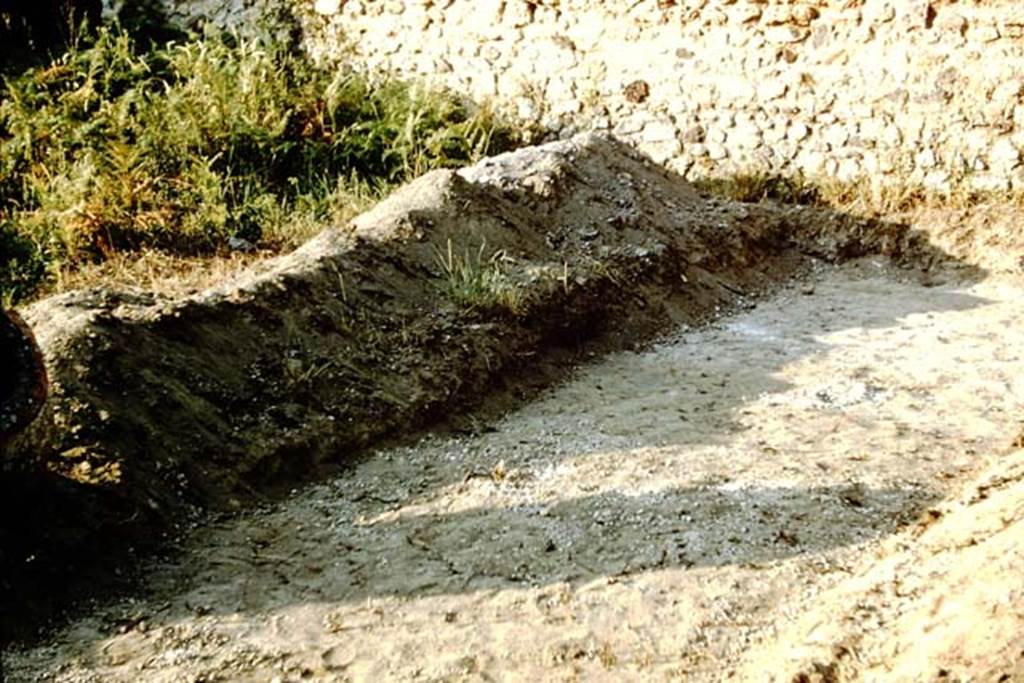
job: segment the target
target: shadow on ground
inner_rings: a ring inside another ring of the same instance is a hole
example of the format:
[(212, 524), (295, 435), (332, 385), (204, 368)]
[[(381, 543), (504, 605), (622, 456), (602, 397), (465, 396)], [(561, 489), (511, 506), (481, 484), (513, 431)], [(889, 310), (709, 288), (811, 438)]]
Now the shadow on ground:
[[(285, 520), (266, 520), (257, 527), (230, 530), (226, 538), (216, 533), (207, 539), (209, 546), (222, 548), (189, 578), (178, 608), (211, 610), (215, 613), (263, 612), (305, 602), (354, 603), (380, 596), (416, 597), (535, 586), (563, 582), (579, 585), (599, 578), (623, 578), (664, 568), (757, 564), (822, 552), (883, 537), (917, 516), (935, 497), (927, 490), (874, 489), (844, 486), (812, 488), (751, 488), (731, 491), (723, 487), (672, 489), (633, 496), (610, 492), (544, 505), (472, 510), (460, 513), (380, 519), (366, 524), (306, 525), (299, 534)], [(171, 611), (160, 619), (173, 622), (190, 614)]]
[[(574, 403), (587, 405), (594, 418), (591, 429), (612, 447), (630, 443), (635, 434), (642, 433), (642, 446), (727, 444), (750, 425), (744, 422), (743, 409), (752, 401), (793, 389), (780, 371), (786, 366), (850, 347), (851, 353), (865, 333), (901, 326), (908, 317), (975, 309), (991, 303), (984, 298), (941, 287), (924, 287), (912, 281), (900, 283), (885, 279), (883, 286), (876, 275), (844, 284), (841, 297), (820, 291), (809, 296), (809, 286), (798, 282), (780, 294), (787, 299), (784, 309), (769, 316), (756, 310), (744, 315), (742, 321), (726, 317), (709, 328), (688, 333), (687, 341), (666, 354), (624, 354), (613, 360), (631, 380), (616, 386), (602, 386), (600, 378), (583, 374), (560, 390), (565, 398), (565, 420), (553, 413), (545, 415), (554, 430), (573, 431)], [(836, 376), (819, 388), (809, 400), (826, 414), (860, 402), (879, 401), (906, 389), (878, 376), (887, 374), (887, 367), (871, 363), (860, 369), (856, 381)], [(941, 327), (920, 330), (922, 345), (942, 336)], [(801, 328), (792, 321), (797, 318), (806, 321)]]

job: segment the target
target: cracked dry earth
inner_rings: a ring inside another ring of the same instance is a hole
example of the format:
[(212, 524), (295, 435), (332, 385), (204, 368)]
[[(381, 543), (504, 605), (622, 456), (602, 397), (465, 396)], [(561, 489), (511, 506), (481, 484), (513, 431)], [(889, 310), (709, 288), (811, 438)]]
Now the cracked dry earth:
[(1020, 282), (993, 278), (971, 283), (920, 281), (875, 259), (822, 270), (737, 314), (698, 329), (680, 329), (648, 348), (609, 356), (579, 370), (570, 380), (472, 435), (426, 437), (414, 445), (376, 452), (333, 481), (300, 490), (271, 508), (207, 524), (189, 537), (179, 558), (152, 569), (145, 595), (100, 607), (54, 633), (48, 642), (7, 652), (9, 680), (103, 681), (666, 680), (769, 680), (784, 662), (772, 660), (772, 639), (819, 607), (822, 596), (881, 559), (892, 539), (1001, 456), (1024, 409), (1024, 291)]

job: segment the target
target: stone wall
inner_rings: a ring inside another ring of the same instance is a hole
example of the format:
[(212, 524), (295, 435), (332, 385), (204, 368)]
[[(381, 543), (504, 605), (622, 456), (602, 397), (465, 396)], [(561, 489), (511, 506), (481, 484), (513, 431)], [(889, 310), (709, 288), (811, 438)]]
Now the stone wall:
[(857, 180), (914, 182), (942, 190), (961, 184), (992, 191), (1024, 187), (1021, 153), (1024, 142), (1024, 4), (1011, 0), (976, 2), (901, 0), (376, 0), (305, 0), (304, 11), (308, 49), (321, 60), (353, 51), (367, 65), (442, 84), (478, 100), (488, 99), (563, 136), (587, 128), (608, 128), (673, 169), (692, 177), (755, 171)]

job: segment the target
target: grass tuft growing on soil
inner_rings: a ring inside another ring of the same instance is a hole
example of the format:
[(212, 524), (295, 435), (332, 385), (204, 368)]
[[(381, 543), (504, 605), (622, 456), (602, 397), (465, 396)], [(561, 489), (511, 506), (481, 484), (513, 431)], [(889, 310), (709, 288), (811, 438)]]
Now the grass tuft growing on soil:
[(279, 250), (296, 245), (329, 223), (345, 219), (394, 186), (431, 169), (464, 164), (517, 145), (519, 136), (484, 107), (474, 108), (449, 94), (395, 81), (372, 79), (350, 68), (325, 72), (294, 52), (269, 42), (212, 34), (145, 48), (120, 29), (101, 29), (93, 38), (48, 64), (6, 79), (0, 103), (0, 301), (7, 306), (60, 287), (64, 280), (82, 284), (81, 274), (136, 252), (159, 252), (174, 258), (225, 255), (238, 248)]
[(524, 307), (520, 292), (507, 276), (501, 265), (507, 256), (502, 249), (487, 255), (486, 243), (482, 243), (477, 250), (464, 249), (461, 253), (453, 249), (452, 241), (448, 240), (446, 249), (436, 251), (435, 260), (442, 274), (443, 287), (451, 299), (459, 305), (467, 308), (484, 310), (503, 309), (516, 314)]

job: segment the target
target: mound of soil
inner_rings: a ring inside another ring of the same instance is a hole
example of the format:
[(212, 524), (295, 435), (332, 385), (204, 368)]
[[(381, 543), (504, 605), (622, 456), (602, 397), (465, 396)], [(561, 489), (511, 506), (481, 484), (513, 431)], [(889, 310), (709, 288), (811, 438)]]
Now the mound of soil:
[(569, 358), (592, 339), (610, 347), (631, 345), (670, 322), (705, 320), (742, 305), (802, 270), (814, 257), (836, 261), (873, 252), (908, 258), (935, 271), (948, 255), (930, 246), (924, 236), (899, 224), (851, 218), (819, 208), (736, 204), (701, 196), (688, 184), (609, 138), (587, 135), (490, 159), (462, 171), (436, 171), (415, 181), (351, 224), (328, 229), (302, 248), (195, 297), (171, 300), (143, 292), (93, 290), (70, 293), (35, 304), (24, 312), (44, 352), (53, 387), (42, 417), (5, 451), (0, 487), (0, 575), (9, 600), (3, 618), (10, 626), (90, 584), (131, 573), (132, 552), (153, 548), (204, 510), (234, 510), (258, 502), (328, 466), (343, 463), (372, 442), (431, 423), (476, 404), (497, 386), (528, 387), (550, 377), (542, 358)]

